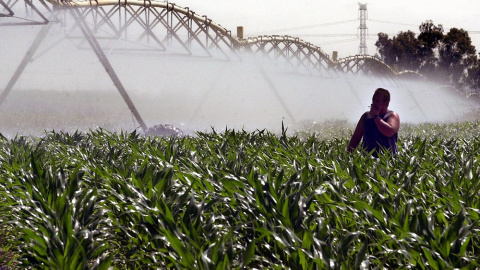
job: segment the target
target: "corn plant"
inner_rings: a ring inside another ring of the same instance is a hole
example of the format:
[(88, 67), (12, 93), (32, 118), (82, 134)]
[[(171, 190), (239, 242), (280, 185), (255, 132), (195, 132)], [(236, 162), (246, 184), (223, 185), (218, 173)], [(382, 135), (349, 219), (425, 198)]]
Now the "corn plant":
[(349, 136), (342, 127), (340, 136), (327, 138), (314, 130), (290, 133), (283, 127), (280, 135), (261, 129), (252, 132), (232, 130), (201, 132), (189, 137), (145, 137), (135, 132), (113, 133), (100, 129), (84, 133), (47, 132), (40, 138), (0, 138), (0, 193), (0, 215), (4, 245), (0, 251), (16, 255), (2, 258), (5, 264), (38, 269), (277, 269), (326, 269), (417, 268), (423, 269), (478, 268), (480, 258), (479, 211), (480, 179), (478, 121), (445, 125), (430, 124), (406, 125), (400, 134), (398, 155), (392, 158), (387, 152), (376, 159), (359, 149), (350, 154), (345, 151)]

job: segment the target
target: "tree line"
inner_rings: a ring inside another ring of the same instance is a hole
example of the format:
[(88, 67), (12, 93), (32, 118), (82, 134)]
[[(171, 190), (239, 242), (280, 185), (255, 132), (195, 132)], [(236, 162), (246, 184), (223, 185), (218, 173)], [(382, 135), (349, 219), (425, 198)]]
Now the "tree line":
[(469, 92), (480, 92), (480, 61), (475, 48), (471, 41), (468, 32), (462, 29), (452, 28), (445, 35), (443, 26), (440, 24), (436, 25), (430, 20), (423, 22), (419, 27), (420, 32), (417, 36), (413, 31), (400, 32), (395, 36), (391, 38), (385, 33), (378, 33), (378, 39), (375, 44), (382, 60), (388, 65), (398, 67), (399, 70), (409, 70), (416, 71), (429, 79), (435, 80)]

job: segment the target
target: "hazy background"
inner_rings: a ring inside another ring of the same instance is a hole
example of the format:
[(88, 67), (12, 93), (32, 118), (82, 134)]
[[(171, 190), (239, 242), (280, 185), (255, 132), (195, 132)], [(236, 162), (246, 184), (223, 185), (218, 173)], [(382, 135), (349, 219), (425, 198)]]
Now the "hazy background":
[[(148, 53), (121, 54), (106, 52), (112, 65), (148, 127), (158, 124), (172, 124), (189, 133), (199, 130), (234, 128), (250, 130), (266, 128), (273, 131), (279, 131), (283, 122), (291, 130), (326, 121), (348, 121), (353, 129), (361, 114), (368, 109), (373, 91), (379, 87), (388, 88), (392, 94), (391, 108), (399, 113), (403, 123), (463, 121), (464, 114), (477, 109), (477, 104), (460, 93), (445, 90), (432, 83), (421, 81), (397, 81), (342, 75), (327, 77), (299, 74), (278, 62), (270, 62), (260, 57), (254, 58), (245, 56), (240, 60), (234, 57), (229, 61)], [(132, 130), (139, 127), (130, 111), (92, 50), (77, 49), (72, 41), (64, 39), (65, 28), (55, 24), (0, 109), (0, 132), (5, 135), (24, 134), (40, 134), (45, 130), (82, 131), (101, 127), (111, 130)], [(317, 1), (306, 1), (288, 5), (286, 1), (279, 1), (277, 5), (265, 5), (268, 1), (255, 4), (251, 1), (233, 1), (229, 4), (206, 0), (204, 4), (185, 1), (185, 5), (200, 14), (204, 13), (218, 23), (235, 31), (237, 25), (245, 25), (248, 33), (252, 28), (261, 31), (268, 28), (266, 22), (278, 20), (280, 14), (295, 14), (297, 6), (313, 11)], [(4, 88), (42, 26), (18, 26), (14, 27), (0, 27), (0, 50), (1, 54), (0, 77), (0, 89)], [(285, 17), (277, 27), (313, 24), (348, 18), (346, 8), (353, 9), (352, 16), (356, 18), (357, 2), (338, 1), (338, 6), (332, 2), (327, 5), (332, 9), (342, 7), (341, 18), (321, 7), (318, 12), (298, 13), (291, 18), (303, 19), (301, 23)], [(254, 23), (257, 10), (263, 10), (261, 20), (263, 24), (249, 26), (246, 22)], [(356, 45), (349, 49), (339, 50), (342, 57), (354, 54)], [(250, 3), (250, 16), (243, 2)], [(260, 69), (264, 69), (268, 79), (261, 74)], [(327, 21), (322, 14), (334, 17)], [(272, 81), (274, 87), (269, 86), (267, 79)]]
[(456, 1), (448, 0), (425, 1), (411, 0), (396, 1), (374, 0), (355, 1), (349, 0), (303, 0), (299, 1), (281, 0), (231, 0), (227, 1), (217, 0), (181, 0), (174, 1), (177, 5), (189, 7), (198, 14), (206, 15), (214, 21), (236, 33), (236, 26), (244, 26), (244, 36), (273, 35), (271, 34), (283, 35), (287, 34), (298, 37), (322, 48), (324, 52), (331, 55), (333, 51), (338, 51), (340, 58), (358, 54), (359, 50), (358, 28), (360, 24), (359, 19), (358, 3), (367, 4), (368, 18), (366, 22), (369, 36), (367, 40), (368, 53), (373, 56), (376, 52), (375, 43), (379, 32), (387, 33), (391, 37), (397, 35), (401, 31), (412, 31), (419, 34), (419, 25), (427, 20), (432, 20), (434, 24), (442, 24), (446, 33), (453, 27), (475, 32), (470, 34), (474, 46), (480, 50), (480, 0), (460, 0)]

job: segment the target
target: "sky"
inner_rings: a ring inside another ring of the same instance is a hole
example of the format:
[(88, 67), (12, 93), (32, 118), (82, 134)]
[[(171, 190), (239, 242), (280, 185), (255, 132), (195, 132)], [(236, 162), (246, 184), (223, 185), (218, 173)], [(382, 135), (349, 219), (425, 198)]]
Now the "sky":
[(264, 35), (288, 35), (299, 38), (321, 48), (327, 54), (331, 56), (333, 51), (337, 51), (340, 58), (346, 57), (358, 54), (360, 42), (358, 29), (360, 24), (359, 17), (359, 3), (367, 4), (367, 19), (366, 24), (368, 29), (367, 50), (368, 55), (375, 55), (376, 51), (375, 43), (378, 38), (377, 34), (381, 32), (386, 33), (391, 37), (395, 36), (401, 31), (412, 31), (418, 33), (418, 28), (421, 23), (431, 19), (435, 25), (442, 24), (446, 33), (451, 27), (462, 28), (470, 32), (470, 37), (474, 46), (480, 52), (480, 0), (405, 0), (401, 1), (381, 0), (362, 0), (358, 1), (344, 0), (260, 0), (200, 0), (175, 0), (170, 2), (182, 7), (188, 7), (198, 15), (205, 15), (214, 22), (221, 25), (236, 35), (237, 26), (244, 26), (244, 37), (254, 37)]
[(453, 27), (476, 32), (469, 35), (478, 52), (480, 48), (480, 0), (437, 0), (433, 1), (413, 0), (394, 1), (386, 0), (366, 0), (362, 1), (340, 0), (301, 0), (297, 1), (285, 0), (222, 0), (175, 0), (175, 4), (183, 7), (187, 7), (201, 15), (205, 15), (218, 24), (236, 33), (237, 26), (244, 26), (244, 37), (264, 35), (287, 35), (295, 36), (322, 48), (325, 53), (332, 55), (333, 50), (338, 52), (340, 58), (357, 54), (359, 49), (358, 28), (360, 24), (359, 17), (359, 2), (367, 5), (367, 26), (368, 30), (367, 49), (368, 54), (374, 55), (376, 51), (375, 42), (379, 32), (387, 33), (391, 37), (402, 31), (410, 30), (417, 33), (419, 25), (427, 20), (432, 20), (435, 25), (442, 24), (446, 32)]

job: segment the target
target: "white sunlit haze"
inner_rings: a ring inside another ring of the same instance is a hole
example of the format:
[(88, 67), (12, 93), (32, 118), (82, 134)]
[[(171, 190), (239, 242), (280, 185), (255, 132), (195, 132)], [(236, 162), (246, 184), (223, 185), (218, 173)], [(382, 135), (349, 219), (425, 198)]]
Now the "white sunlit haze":
[[(180, 57), (167, 54), (131, 53), (119, 54), (107, 51), (107, 56), (148, 127), (158, 124), (171, 124), (187, 131), (233, 128), (250, 130), (267, 128), (278, 132), (282, 124), (296, 128), (309, 123), (336, 120), (345, 120), (352, 123), (352, 129), (361, 113), (367, 110), (374, 90), (379, 87), (390, 90), (392, 97), (390, 108), (398, 112), (402, 121), (411, 123), (456, 121), (477, 106), (462, 93), (422, 80), (410, 81), (337, 74), (319, 76), (299, 73), (293, 68), (279, 61), (272, 61), (259, 57), (233, 57), (228, 61), (221, 61), (211, 58)], [(3, 118), (1, 131), (7, 134), (26, 133), (40, 133), (45, 129), (66, 130), (86, 130), (97, 127), (132, 130), (138, 127), (128, 108), (94, 53), (88, 49), (79, 49), (68, 41), (59, 42), (65, 30), (60, 25), (54, 26), (21, 76), (9, 96), (0, 108)], [(4, 87), (13, 74), (38, 32), (40, 26), (19, 26), (15, 27), (0, 27), (4, 38), (0, 41), (3, 63), (0, 67), (0, 87)], [(240, 8), (237, 16), (231, 8), (223, 13), (213, 11), (214, 1), (206, 1), (205, 5), (194, 4), (190, 1), (185, 1), (185, 5), (192, 5), (222, 25), (223, 18), (234, 32), (233, 19), (238, 19), (236, 26), (248, 22), (248, 17), (242, 17), (245, 11)], [(270, 15), (276, 18), (278, 10), (273, 7), (274, 13), (263, 12), (264, 20), (270, 20)], [(277, 8), (284, 9), (288, 6), (281, 1)], [(255, 31), (254, 26), (247, 26), (245, 31)], [(356, 6), (351, 3), (356, 17)], [(338, 53), (347, 57), (345, 50)], [(311, 25), (315, 24), (314, 19), (310, 17)], [(329, 54), (332, 46), (324, 51)], [(277, 25), (278, 29), (288, 26)], [(262, 10), (265, 4), (258, 4)], [(345, 8), (344, 0), (340, 5)]]

